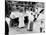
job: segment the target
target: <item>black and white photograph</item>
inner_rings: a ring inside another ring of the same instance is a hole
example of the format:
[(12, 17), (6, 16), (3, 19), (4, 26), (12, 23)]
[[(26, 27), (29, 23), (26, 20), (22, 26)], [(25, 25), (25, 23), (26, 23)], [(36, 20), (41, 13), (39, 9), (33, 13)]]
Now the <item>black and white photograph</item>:
[(38, 33), (45, 33), (45, 17), (44, 12), (45, 14), (44, 10), (45, 10), (44, 2), (37, 2), (27, 1), (23, 1), (11, 0), (5, 0), (5, 35), (10, 35), (21, 34), (25, 34)]

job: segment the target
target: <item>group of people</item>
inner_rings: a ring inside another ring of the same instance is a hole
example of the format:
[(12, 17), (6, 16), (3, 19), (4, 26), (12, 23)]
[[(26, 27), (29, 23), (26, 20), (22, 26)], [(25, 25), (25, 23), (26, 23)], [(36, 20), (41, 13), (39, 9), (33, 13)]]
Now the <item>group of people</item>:
[[(45, 17), (44, 17), (44, 8), (41, 7), (38, 7), (38, 8), (36, 7), (35, 8), (30, 7), (28, 8), (28, 7), (26, 7), (27, 9), (24, 9), (23, 7), (19, 7), (19, 8), (17, 8), (18, 10), (16, 10), (16, 7), (13, 6), (13, 8), (15, 8), (15, 11), (13, 10), (13, 11), (11, 11), (8, 15), (9, 10), (8, 10), (8, 4), (6, 3), (5, 9), (6, 8), (6, 12), (5, 12), (5, 33), (8, 34), (7, 32), (9, 32), (9, 26), (10, 26), (10, 24), (13, 24), (14, 22), (12, 22), (12, 18), (13, 20), (17, 18), (19, 18), (19, 25), (17, 26), (18, 28), (22, 28), (26, 26), (24, 22), (25, 19), (24, 19), (25, 16), (28, 16), (28, 23), (27, 23), (27, 29), (28, 31), (32, 31), (34, 27), (35, 29), (38, 29), (38, 28), (35, 28), (35, 25), (36, 27), (39, 27), (39, 30), (37, 32), (40, 31), (40, 32), (43, 32), (44, 31), (44, 26), (45, 24), (43, 22)], [(11, 8), (9, 7), (10, 10), (12, 9), (12, 7)], [(39, 22), (39, 23), (35, 23), (35, 22)], [(22, 11), (20, 12), (20, 10)], [(24, 12), (23, 10), (25, 10)], [(39, 24), (39, 26), (37, 24)], [(36, 5), (37, 5), (37, 4)], [(20, 9), (19, 9), (20, 8)], [(21, 8), (22, 8), (22, 9)], [(23, 10), (22, 10), (23, 9)], [(40, 22), (39, 21), (40, 21)], [(12, 23), (11, 22), (12, 22)], [(16, 23), (15, 24), (16, 24)], [(18, 23), (17, 23), (18, 24)], [(35, 31), (36, 31), (36, 30)]]
[[(6, 17), (6, 20), (8, 22), (8, 24), (11, 24), (9, 23), (11, 21), (11, 19), (19, 18), (19, 25), (18, 26), (20, 29), (21, 27), (25, 27), (25, 24), (24, 24), (24, 18), (25, 16), (28, 16), (28, 20), (29, 20), (27, 28), (28, 30), (32, 30), (33, 28), (32, 28), (33, 27), (33, 24), (35, 21), (32, 20), (36, 20), (36, 21), (40, 19), (43, 19), (43, 17), (44, 15), (41, 13), (40, 12), (43, 8), (38, 8), (38, 9), (35, 9), (35, 12), (29, 10), (26, 10), (26, 12), (13, 11), (13, 12), (11, 12), (11, 14), (10, 14), (9, 18)], [(39, 14), (39, 16), (37, 14)], [(7, 19), (9, 19), (8, 21)], [(34, 17), (35, 14), (35, 17)], [(38, 16), (38, 17), (37, 16)], [(35, 19), (36, 18), (36, 19)], [(14, 23), (14, 22), (13, 23)], [(30, 27), (31, 27), (31, 28)]]

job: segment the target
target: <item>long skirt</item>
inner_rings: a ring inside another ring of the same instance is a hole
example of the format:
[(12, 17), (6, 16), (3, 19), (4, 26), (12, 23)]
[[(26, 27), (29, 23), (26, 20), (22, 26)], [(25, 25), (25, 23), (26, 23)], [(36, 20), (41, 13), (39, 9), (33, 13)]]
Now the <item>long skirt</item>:
[(24, 17), (19, 17), (19, 26), (17, 27), (24, 27), (25, 26), (24, 21)]

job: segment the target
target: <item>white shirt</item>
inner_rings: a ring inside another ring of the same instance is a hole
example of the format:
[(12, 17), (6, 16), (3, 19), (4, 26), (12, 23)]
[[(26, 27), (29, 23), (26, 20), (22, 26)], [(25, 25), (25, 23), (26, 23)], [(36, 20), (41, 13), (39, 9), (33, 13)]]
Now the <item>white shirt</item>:
[(29, 18), (27, 18), (31, 21), (33, 21), (34, 18), (32, 14), (31, 16), (31, 12), (33, 11), (28, 12), (30, 11), (26, 11), (27, 15)]
[(8, 24), (9, 25), (11, 19), (7, 17), (6, 16), (5, 20)]
[(15, 18), (22, 16), (22, 13), (16, 12), (12, 12), (10, 16), (10, 18), (14, 19)]

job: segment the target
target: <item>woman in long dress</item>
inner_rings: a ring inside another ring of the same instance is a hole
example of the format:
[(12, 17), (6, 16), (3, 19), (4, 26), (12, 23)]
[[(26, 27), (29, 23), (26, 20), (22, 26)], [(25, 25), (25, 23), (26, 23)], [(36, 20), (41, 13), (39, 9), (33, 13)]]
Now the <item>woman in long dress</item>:
[(12, 12), (10, 16), (13, 20), (14, 19), (18, 17), (19, 17), (19, 23), (18, 27), (20, 28), (25, 26), (24, 21), (24, 16), (23, 15), (25, 14), (18, 12)]

